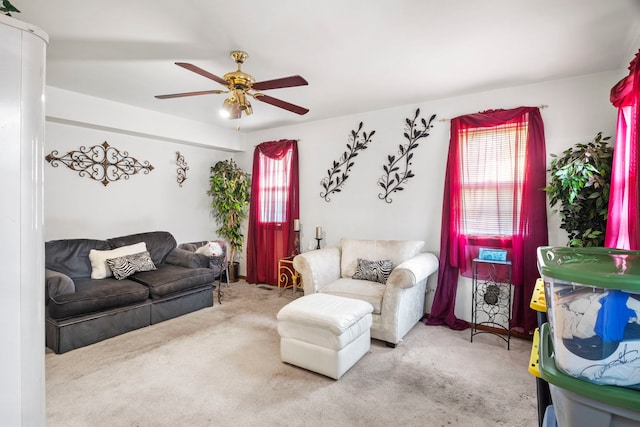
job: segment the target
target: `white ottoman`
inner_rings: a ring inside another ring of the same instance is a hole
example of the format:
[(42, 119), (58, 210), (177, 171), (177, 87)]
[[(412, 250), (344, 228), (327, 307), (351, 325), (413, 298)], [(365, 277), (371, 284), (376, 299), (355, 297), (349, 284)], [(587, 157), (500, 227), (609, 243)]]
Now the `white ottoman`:
[(313, 371), (337, 380), (360, 359), (370, 348), (370, 331), (373, 307), (365, 301), (326, 294), (318, 293), (301, 297), (284, 306), (277, 315), (278, 323), (278, 331), (281, 338), (281, 361), (289, 363)]

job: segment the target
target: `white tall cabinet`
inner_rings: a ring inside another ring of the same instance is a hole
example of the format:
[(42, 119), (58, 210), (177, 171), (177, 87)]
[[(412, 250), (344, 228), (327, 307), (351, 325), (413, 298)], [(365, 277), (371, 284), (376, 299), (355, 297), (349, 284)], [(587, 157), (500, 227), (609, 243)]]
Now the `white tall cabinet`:
[(49, 37), (40, 29), (0, 14), (0, 315), (0, 423), (4, 426), (45, 426), (44, 312), (43, 179), (44, 98), (46, 48)]

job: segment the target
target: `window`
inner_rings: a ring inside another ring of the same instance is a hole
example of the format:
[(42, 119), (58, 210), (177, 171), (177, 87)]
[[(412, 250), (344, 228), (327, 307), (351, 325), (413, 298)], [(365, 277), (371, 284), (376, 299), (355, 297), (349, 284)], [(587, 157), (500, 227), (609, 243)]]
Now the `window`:
[(538, 107), (521, 107), (510, 110), (492, 110), (451, 119), (451, 132), (444, 191), (438, 283), (431, 312), (427, 324), (434, 325), (446, 324), (455, 329), (464, 329), (469, 325), (455, 316), (455, 305), (459, 274), (471, 278), (471, 260), (476, 257), (480, 246), (507, 248), (512, 267), (512, 282), (514, 286), (512, 327), (529, 332), (537, 326), (536, 314), (528, 307), (538, 274), (536, 258), (537, 248), (548, 244), (546, 213), (546, 194), (543, 190), (546, 184), (546, 158), (543, 122)]
[(460, 133), (458, 142), (460, 146), (460, 162), (461, 180), (460, 187), (462, 207), (461, 212), (461, 233), (465, 235), (509, 237), (517, 232), (521, 202), (521, 190), (524, 178), (525, 154), (526, 148), (517, 142), (526, 140), (528, 126), (517, 126), (507, 124), (486, 128), (472, 128)]
[(247, 283), (264, 283), (276, 285), (279, 281), (277, 268), (278, 260), (293, 253), (295, 246), (294, 220), (299, 218), (299, 193), (297, 140), (279, 140), (259, 144), (254, 151), (250, 210), (249, 217), (247, 247)]
[(289, 221), (286, 215), (289, 198), (291, 153), (289, 150), (283, 157), (278, 159), (270, 158), (260, 152), (260, 174), (258, 182), (260, 194), (260, 222), (265, 223), (280, 223)]

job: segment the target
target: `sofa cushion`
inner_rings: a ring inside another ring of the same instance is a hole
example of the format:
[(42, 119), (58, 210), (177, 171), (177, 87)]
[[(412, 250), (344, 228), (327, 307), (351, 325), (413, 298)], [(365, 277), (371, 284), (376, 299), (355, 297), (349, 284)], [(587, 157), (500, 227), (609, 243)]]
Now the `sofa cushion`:
[(349, 278), (341, 278), (321, 288), (319, 292), (339, 296), (366, 301), (373, 306), (373, 314), (380, 314), (381, 310), (383, 297), (386, 289), (385, 285), (377, 282), (362, 280), (357, 280)]
[(63, 273), (73, 279), (78, 278), (90, 278), (92, 270), (89, 253), (92, 249), (99, 250), (108, 250), (112, 248), (108, 242), (103, 240), (85, 239), (65, 239), (61, 240), (53, 240), (45, 243), (45, 268)]
[(170, 264), (156, 265), (157, 269), (152, 271), (138, 272), (128, 278), (143, 284), (149, 288), (149, 293), (152, 298), (160, 298), (175, 293), (190, 289), (196, 288), (206, 284), (210, 284), (214, 281), (213, 270), (206, 268), (186, 268)]
[(95, 280), (88, 278), (83, 278), (74, 280), (75, 292), (51, 297), (49, 304), (49, 314), (53, 319), (60, 320), (79, 315), (83, 315), (144, 301), (148, 298), (149, 292), (148, 288), (138, 283), (127, 279), (119, 281), (113, 278)]
[(69, 294), (75, 292), (75, 285), (72, 279), (65, 274), (55, 271), (49, 269), (45, 269), (45, 280), (46, 284), (45, 291), (45, 304), (48, 304), (51, 297), (55, 297), (59, 295)]
[(146, 251), (146, 245), (143, 241), (135, 244), (116, 248), (104, 251), (94, 250), (92, 249), (89, 253), (89, 257), (92, 269), (91, 276), (92, 279), (101, 279), (112, 276), (112, 272), (109, 265), (107, 263), (107, 259), (112, 259), (128, 255), (144, 252)]
[(120, 247), (134, 244), (140, 242), (144, 242), (153, 262), (157, 266), (165, 262), (165, 258), (173, 249), (177, 247), (177, 242), (170, 232), (163, 231), (154, 231), (107, 239), (114, 247)]
[(144, 250), (144, 252), (127, 255), (120, 257), (107, 259), (107, 263), (112, 272), (114, 277), (118, 280), (122, 280), (135, 273), (135, 272), (156, 270), (156, 268), (152, 261), (148, 252)]
[(341, 241), (341, 276), (347, 278), (351, 278), (355, 272), (358, 264), (358, 259), (379, 260), (391, 260), (394, 267), (418, 254), (424, 245), (424, 241), (394, 240), (360, 240), (343, 238)]
[(371, 260), (358, 259), (358, 264), (352, 277), (353, 279), (374, 281), (385, 284), (393, 268), (393, 263), (389, 260), (369, 261)]
[(189, 268), (208, 268), (210, 257), (200, 254), (196, 254), (195, 252), (181, 249), (179, 247), (172, 250), (165, 258), (164, 263)]

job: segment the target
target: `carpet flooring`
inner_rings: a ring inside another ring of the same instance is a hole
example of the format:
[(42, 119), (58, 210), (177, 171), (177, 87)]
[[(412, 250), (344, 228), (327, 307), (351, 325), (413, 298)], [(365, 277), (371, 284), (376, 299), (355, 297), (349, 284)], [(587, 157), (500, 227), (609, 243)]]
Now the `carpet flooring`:
[(239, 281), (226, 288), (223, 302), (212, 307), (60, 355), (46, 351), (46, 409), (48, 426), (398, 426), (537, 426), (535, 378), (527, 372), (531, 342), (512, 338), (510, 351), (498, 337), (485, 334), (476, 336), (471, 344), (468, 332), (417, 324), (394, 350), (373, 339), (370, 351), (338, 381), (280, 362), (276, 315), (278, 310), (294, 298), (290, 290), (281, 295), (278, 290)]

